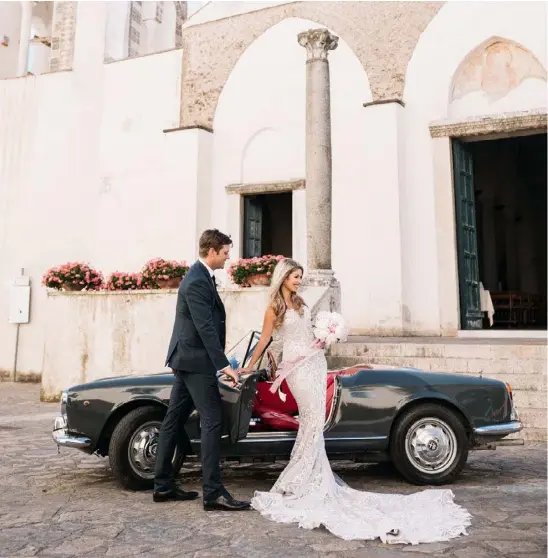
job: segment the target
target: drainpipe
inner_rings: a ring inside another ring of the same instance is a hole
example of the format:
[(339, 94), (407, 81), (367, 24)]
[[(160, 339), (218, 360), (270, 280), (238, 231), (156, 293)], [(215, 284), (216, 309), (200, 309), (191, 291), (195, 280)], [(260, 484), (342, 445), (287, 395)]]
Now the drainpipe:
[[(14, 360), (13, 367), (10, 379), (12, 382), (16, 382), (17, 374), (17, 363), (18, 357), (19, 339), (20, 323), (21, 322), (17, 321), (16, 326), (15, 351), (14, 349)], [(24, 268), (21, 268), (20, 277), (24, 276)]]

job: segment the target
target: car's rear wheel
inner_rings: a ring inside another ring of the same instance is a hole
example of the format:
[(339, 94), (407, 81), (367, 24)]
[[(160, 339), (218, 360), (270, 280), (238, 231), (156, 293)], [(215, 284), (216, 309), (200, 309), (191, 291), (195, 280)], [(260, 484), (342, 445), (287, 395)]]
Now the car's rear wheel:
[(442, 405), (431, 403), (426, 403), (417, 406), (404, 413), (398, 418), (391, 435), (390, 448), (391, 459), (398, 470), (407, 480), (414, 484), (425, 485), (440, 485), (453, 482), (461, 473), (466, 463), (468, 455), (468, 440), (465, 427), (461, 418), (458, 414)]
[[(123, 417), (114, 429), (109, 445), (109, 459), (112, 471), (117, 479), (124, 488), (135, 490), (147, 490), (153, 488), (158, 436), (165, 413), (163, 409), (155, 406), (144, 406), (133, 410)], [(183, 462), (177, 452), (174, 461), (174, 474), (178, 474)]]

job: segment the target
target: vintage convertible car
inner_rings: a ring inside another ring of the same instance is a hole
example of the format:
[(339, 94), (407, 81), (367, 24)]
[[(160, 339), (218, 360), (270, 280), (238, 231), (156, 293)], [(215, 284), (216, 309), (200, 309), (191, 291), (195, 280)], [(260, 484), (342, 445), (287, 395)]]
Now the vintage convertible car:
[[(497, 445), (521, 445), (524, 440), (501, 440), (522, 429), (513, 400), (511, 387), (501, 381), (455, 374), (425, 372), (417, 369), (364, 365), (328, 373), (325, 418), (325, 442), (329, 458), (367, 462), (392, 461), (397, 470), (411, 483), (437, 485), (453, 482), (464, 469), (470, 449), (495, 449)], [(114, 474), (123, 487), (137, 490), (152, 488), (158, 433), (169, 399), (174, 376), (170, 372), (149, 375), (106, 378), (73, 387), (62, 393), (61, 414), (54, 420), (53, 437), (57, 444), (108, 457)], [(224, 409), (223, 459), (243, 462), (270, 461), (289, 458), (299, 425), (298, 408), (286, 382), (282, 383), (281, 392), (270, 393), (272, 372), (270, 354), (266, 350), (253, 373), (242, 379), (240, 386), (236, 386), (224, 375), (219, 377), (219, 387)], [(253, 330), (228, 355), (233, 366), (246, 365), (261, 334)], [(200, 454), (200, 421), (196, 410), (185, 424), (195, 458)], [(181, 466), (181, 455), (176, 452), (174, 466), (177, 473)]]

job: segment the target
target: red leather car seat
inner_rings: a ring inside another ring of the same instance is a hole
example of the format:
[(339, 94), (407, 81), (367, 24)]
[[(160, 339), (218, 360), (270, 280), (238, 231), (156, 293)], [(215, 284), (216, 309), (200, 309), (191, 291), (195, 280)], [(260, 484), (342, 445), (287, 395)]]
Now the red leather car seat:
[[(257, 393), (254, 400), (253, 415), (259, 418), (263, 426), (269, 430), (284, 431), (296, 431), (299, 427), (298, 419), (293, 416), (298, 414), (298, 408), (297, 403), (290, 390), (285, 380), (281, 385), (281, 391), (287, 396), (285, 401), (281, 400), (278, 393), (270, 393), (270, 388), (272, 384), (267, 382), (260, 382), (257, 386)], [(331, 409), (336, 386), (335, 377), (341, 375), (351, 375), (360, 370), (368, 367), (360, 365), (342, 370), (329, 372), (327, 376), (326, 391), (326, 402), (325, 415), (326, 421), (329, 416)]]
[(254, 400), (253, 415), (259, 418), (263, 426), (270, 430), (294, 431), (298, 430), (299, 425), (298, 420), (294, 418), (298, 411), (298, 407), (286, 381), (283, 381), (280, 387), (281, 391), (287, 396), (285, 402), (281, 400), (277, 392), (273, 393), (270, 392), (271, 382), (260, 382), (257, 386), (257, 393)]

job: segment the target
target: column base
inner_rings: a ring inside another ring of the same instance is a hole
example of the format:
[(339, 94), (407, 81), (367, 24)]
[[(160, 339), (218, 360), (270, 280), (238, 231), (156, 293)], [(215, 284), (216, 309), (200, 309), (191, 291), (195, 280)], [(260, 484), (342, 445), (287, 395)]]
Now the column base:
[(341, 312), (341, 291), (340, 284), (336, 278), (333, 270), (310, 270), (305, 276), (303, 282), (303, 286), (308, 287), (318, 287), (324, 289), (324, 293), (315, 308), (316, 312), (320, 310), (332, 312)]
[(338, 285), (338, 281), (335, 277), (335, 272), (332, 270), (314, 269), (310, 269), (306, 274), (303, 280), (303, 284), (307, 286), (311, 286), (328, 287)]

